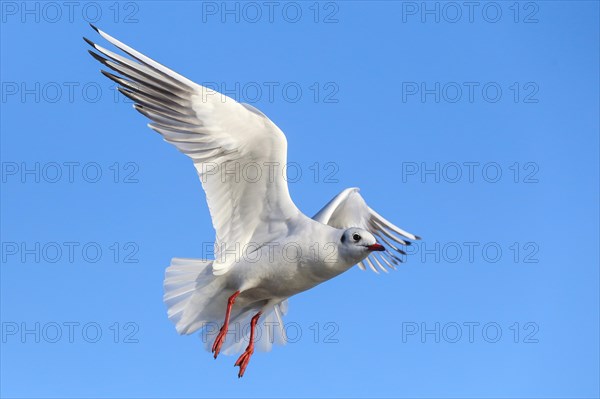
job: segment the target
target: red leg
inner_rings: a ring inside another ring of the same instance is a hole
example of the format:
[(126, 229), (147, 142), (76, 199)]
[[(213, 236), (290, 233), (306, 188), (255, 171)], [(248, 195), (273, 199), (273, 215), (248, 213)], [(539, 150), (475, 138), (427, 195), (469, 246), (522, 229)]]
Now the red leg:
[(227, 307), (224, 323), (219, 332), (214, 342), (212, 347), (212, 351), (214, 354), (214, 358), (216, 359), (225, 340), (229, 324), (231, 310), (236, 298), (240, 293), (240, 291), (237, 291), (229, 297)]
[(238, 378), (243, 377), (245, 370), (254, 351), (254, 342), (255, 328), (259, 318), (263, 312), (258, 312), (251, 320), (251, 327), (249, 343), (244, 353), (239, 357), (234, 366), (239, 366), (240, 368), (238, 375)]

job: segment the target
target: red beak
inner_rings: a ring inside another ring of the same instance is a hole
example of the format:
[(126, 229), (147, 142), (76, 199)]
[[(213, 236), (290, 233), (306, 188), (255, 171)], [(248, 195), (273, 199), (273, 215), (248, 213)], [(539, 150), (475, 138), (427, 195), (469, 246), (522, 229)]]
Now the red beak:
[(385, 251), (385, 247), (381, 245), (376, 243), (377, 244), (372, 244), (374, 245), (367, 246), (368, 249), (372, 251)]

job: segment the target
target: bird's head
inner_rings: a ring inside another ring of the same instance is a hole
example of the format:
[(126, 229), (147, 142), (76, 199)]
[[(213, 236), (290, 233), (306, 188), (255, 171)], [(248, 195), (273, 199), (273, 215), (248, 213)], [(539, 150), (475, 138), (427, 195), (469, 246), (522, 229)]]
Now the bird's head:
[(368, 256), (373, 251), (383, 251), (386, 249), (377, 242), (374, 236), (369, 231), (359, 228), (350, 228), (344, 231), (340, 239), (340, 253), (344, 256), (354, 260), (354, 263), (358, 263)]

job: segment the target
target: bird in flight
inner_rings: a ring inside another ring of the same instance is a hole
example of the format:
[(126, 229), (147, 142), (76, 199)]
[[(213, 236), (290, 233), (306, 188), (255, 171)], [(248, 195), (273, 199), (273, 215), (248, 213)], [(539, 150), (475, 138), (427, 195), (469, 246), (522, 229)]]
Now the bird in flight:
[[(88, 50), (93, 57), (116, 74), (102, 69), (102, 74), (117, 83), (122, 94), (133, 100), (135, 109), (152, 121), (148, 126), (193, 160), (204, 190), (216, 235), (214, 260), (173, 258), (165, 273), (164, 298), (170, 318), (179, 334), (191, 334), (200, 330), (207, 334), (206, 346), (216, 357), (222, 352), (228, 354), (243, 352), (234, 364), (239, 367), (238, 377), (242, 377), (255, 348), (269, 350), (274, 342), (285, 343), (285, 332), (282, 317), (287, 311), (287, 299), (341, 274), (357, 264), (362, 270), (386, 271), (402, 262), (401, 256), (406, 254), (401, 248), (420, 238), (397, 227), (367, 205), (356, 187), (343, 190), (312, 218), (305, 215), (296, 207), (289, 194), (285, 171), (287, 155), (286, 136), (268, 117), (254, 107), (197, 84), (135, 50), (92, 25), (98, 34), (122, 52), (118, 54), (83, 38), (96, 51)], [(238, 326), (249, 326), (242, 335)], [(234, 335), (230, 326), (237, 326)]]

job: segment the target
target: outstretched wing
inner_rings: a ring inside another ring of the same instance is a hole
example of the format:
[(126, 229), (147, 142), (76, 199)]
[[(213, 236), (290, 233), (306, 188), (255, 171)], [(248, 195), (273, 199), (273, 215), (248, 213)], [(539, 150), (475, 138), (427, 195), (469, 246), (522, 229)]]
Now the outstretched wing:
[(280, 234), (286, 229), (285, 221), (299, 213), (289, 194), (284, 168), (287, 155), (287, 141), (281, 130), (258, 110), (193, 82), (149, 58), (93, 26), (102, 37), (123, 52), (125, 56), (114, 53), (84, 38), (98, 53), (90, 50), (90, 54), (101, 63), (120, 75), (101, 70), (103, 74), (120, 85), (119, 91), (134, 101), (134, 108), (152, 121), (148, 126), (163, 136), (163, 138), (192, 159), (202, 182), (216, 234), (216, 259), (213, 265), (213, 273), (217, 275), (225, 273), (236, 260), (244, 246), (260, 236), (260, 240)]
[(395, 269), (395, 265), (403, 261), (400, 256), (407, 254), (400, 248), (411, 244), (409, 240), (417, 240), (421, 238), (399, 228), (384, 218), (368, 206), (360, 194), (358, 188), (347, 188), (335, 197), (312, 218), (317, 221), (337, 228), (344, 229), (354, 227), (362, 228), (370, 232), (381, 242), (385, 244), (386, 250), (382, 252), (374, 251), (363, 261), (358, 264), (361, 269), (365, 270), (367, 264), (374, 272), (378, 273), (377, 267), (387, 273), (385, 266)]

